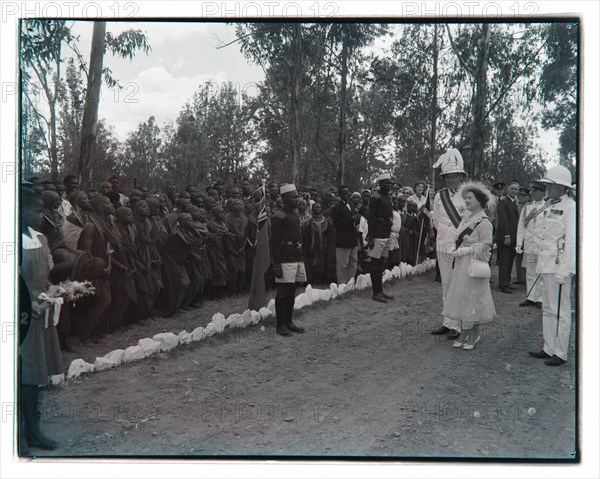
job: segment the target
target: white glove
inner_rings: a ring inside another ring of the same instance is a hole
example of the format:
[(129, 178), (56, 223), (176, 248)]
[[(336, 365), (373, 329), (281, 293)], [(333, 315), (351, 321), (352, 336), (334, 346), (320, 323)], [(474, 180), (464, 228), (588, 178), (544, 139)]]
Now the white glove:
[(468, 255), (472, 253), (472, 248), (468, 247), (461, 247), (451, 252), (450, 255), (453, 257), (460, 257)]
[(565, 276), (565, 275), (560, 274), (556, 274), (555, 277), (556, 282), (559, 284), (565, 284), (570, 275)]
[(50, 297), (45, 294), (47, 293), (41, 293), (38, 297), (50, 306), (46, 307), (44, 319), (45, 323), (44, 328), (47, 329), (49, 325), (49, 321), (50, 309), (54, 310), (52, 320), (54, 326), (58, 325), (62, 305), (64, 301), (62, 297)]

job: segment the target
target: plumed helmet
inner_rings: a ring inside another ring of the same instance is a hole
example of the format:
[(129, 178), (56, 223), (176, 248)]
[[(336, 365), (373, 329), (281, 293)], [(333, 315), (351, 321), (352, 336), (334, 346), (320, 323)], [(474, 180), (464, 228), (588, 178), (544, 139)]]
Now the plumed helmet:
[(458, 149), (454, 148), (449, 148), (437, 161), (433, 166), (433, 168), (441, 167), (441, 175), (444, 175), (454, 173), (460, 173), (464, 175), (468, 174), (464, 170), (464, 161)]

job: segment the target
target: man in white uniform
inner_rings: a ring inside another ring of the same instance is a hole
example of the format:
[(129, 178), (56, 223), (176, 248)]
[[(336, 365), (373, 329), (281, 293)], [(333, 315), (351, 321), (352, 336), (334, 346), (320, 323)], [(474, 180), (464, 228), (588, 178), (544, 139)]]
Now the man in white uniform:
[(540, 181), (546, 184), (549, 207), (540, 215), (542, 231), (537, 264), (537, 271), (543, 284), (543, 328), (544, 346), (540, 352), (530, 352), (531, 356), (538, 358), (550, 358), (544, 363), (549, 366), (560, 366), (566, 362), (571, 328), (571, 277), (576, 271), (575, 237), (576, 227), (576, 203), (567, 194), (567, 190), (572, 188), (570, 171), (561, 165), (548, 170), (546, 177)]
[(544, 200), (546, 187), (543, 183), (535, 182), (531, 185), (531, 193), (532, 201), (524, 205), (519, 218), (517, 234), (517, 241), (516, 252), (523, 255), (522, 267), (526, 270), (526, 285), (528, 293), (527, 298), (519, 304), (522, 307), (534, 306), (541, 307), (542, 303), (542, 289), (540, 277), (537, 273), (537, 265), (538, 253), (542, 236), (542, 229), (543, 223), (540, 217), (548, 206)]
[[(452, 278), (452, 272), (453, 258), (448, 253), (455, 250), (456, 228), (467, 212), (464, 200), (460, 192), (461, 184), (467, 175), (463, 168), (463, 159), (459, 151), (451, 148), (434, 164), (434, 168), (441, 166), (441, 175), (448, 187), (439, 191), (435, 196), (432, 216), (433, 225), (437, 231), (436, 247), (438, 263), (441, 277), (443, 292), (443, 301), (445, 301)], [(459, 321), (444, 317), (442, 326), (432, 331), (434, 335), (448, 334), (448, 339), (457, 339), (461, 329)]]

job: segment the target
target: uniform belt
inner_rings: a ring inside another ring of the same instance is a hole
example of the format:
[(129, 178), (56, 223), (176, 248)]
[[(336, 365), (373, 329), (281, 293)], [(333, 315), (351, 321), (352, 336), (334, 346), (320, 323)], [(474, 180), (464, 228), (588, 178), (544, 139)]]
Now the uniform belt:
[(295, 242), (287, 241), (283, 241), (282, 244), (288, 246), (295, 246), (300, 247), (302, 246), (302, 242)]
[(375, 217), (376, 220), (387, 221), (388, 221), (394, 217), (390, 216), (388, 217)]

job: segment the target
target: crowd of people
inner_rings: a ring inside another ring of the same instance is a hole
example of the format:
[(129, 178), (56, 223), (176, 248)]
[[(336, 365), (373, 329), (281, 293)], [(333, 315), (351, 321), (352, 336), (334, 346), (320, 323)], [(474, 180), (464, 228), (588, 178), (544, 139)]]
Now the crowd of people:
[[(219, 181), (205, 188), (190, 185), (180, 191), (174, 186), (151, 193), (144, 187), (135, 188), (126, 197), (121, 190), (119, 178), (114, 176), (101, 183), (98, 188), (81, 191), (76, 177), (68, 174), (60, 183), (32, 177), (23, 186), (37, 194), (43, 202), (42, 221), (39, 231), (47, 240), (54, 264), (50, 280), (56, 283), (65, 279), (93, 281), (95, 295), (80, 301), (76, 308), (63, 308), (59, 324), (61, 348), (71, 349), (70, 338), (89, 339), (153, 315), (171, 316), (179, 311), (200, 306), (204, 300), (249, 293), (256, 246), (257, 227), (262, 207), (268, 220), (267, 228), (271, 237), (271, 221), (285, 206), (281, 185), (273, 182), (260, 186), (245, 178), (238, 184), (226, 185)], [(388, 174), (379, 175), (376, 185), (353, 192), (346, 186), (332, 187), (321, 191), (310, 186), (294, 188), (298, 196), (295, 207), (300, 225), (298, 242), (306, 272), (305, 284), (345, 283), (360, 273), (370, 273), (374, 300), (384, 303), (393, 299), (383, 288), (381, 279), (384, 271), (402, 263), (414, 265), (429, 257), (436, 257), (444, 299), (449, 294), (452, 274), (458, 261), (450, 250), (455, 246), (457, 230), (463, 218), (474, 218), (474, 212), (466, 205), (462, 156), (452, 148), (438, 161), (446, 187), (435, 192), (424, 180), (403, 187)], [(488, 261), (495, 243), (499, 273), (499, 291), (512, 294), (515, 285), (526, 283), (527, 295), (519, 305), (542, 308), (543, 284), (537, 272), (537, 261), (542, 233), (538, 213), (547, 204), (545, 183), (537, 181), (528, 190), (514, 181), (507, 184), (501, 182), (491, 185), (469, 184), (486, 221), (477, 223), (477, 233), (485, 229), (486, 240), (479, 243), (478, 261)], [(462, 341), (460, 324), (444, 313), (444, 325), (435, 332)], [(271, 265), (265, 275), (267, 289), (275, 288), (276, 278)], [(511, 282), (513, 264), (516, 268), (516, 280)]]
[[(346, 283), (361, 273), (370, 274), (373, 300), (384, 304), (395, 298), (383, 289), (383, 272), (403, 262), (414, 266), (428, 257), (437, 258), (437, 280), (442, 282), (443, 324), (431, 334), (448, 336), (455, 348), (475, 349), (481, 337), (480, 326), (495, 319), (496, 313), (491, 293), (491, 257), (496, 245), (500, 292), (511, 295), (515, 290), (511, 284), (527, 283), (527, 294), (519, 306), (542, 308), (544, 349), (529, 353), (536, 358), (544, 358), (550, 367), (566, 363), (571, 325), (571, 279), (575, 272), (575, 232), (576, 210), (570, 172), (561, 166), (550, 169), (545, 178), (532, 182), (529, 190), (515, 182), (490, 185), (467, 181), (459, 150), (449, 149), (438, 162), (445, 185), (435, 193), (424, 180), (403, 187), (387, 173), (379, 175), (376, 186), (353, 192), (344, 185), (320, 191), (315, 188), (276, 183), (253, 185), (248, 178), (233, 186), (218, 182), (202, 190), (193, 184), (180, 191), (173, 186), (152, 193), (142, 186), (123, 195), (118, 177), (110, 178), (96, 189), (81, 191), (76, 177), (68, 174), (60, 184), (31, 177), (21, 187), (20, 312), (32, 320), (20, 334), (21, 435), (30, 446), (52, 449), (57, 445), (41, 433), (37, 414), (39, 386), (46, 386), (49, 375), (62, 373), (61, 350), (72, 350), (71, 337), (87, 340), (155, 315), (170, 316), (180, 311), (200, 306), (205, 299), (252, 293), (258, 257), (259, 233), (266, 232), (267, 266), (259, 275), (268, 288), (278, 287), (275, 298), (276, 332), (283, 337), (305, 331), (292, 321), (296, 284)], [(60, 317), (48, 322), (48, 303), (39, 297), (50, 284), (66, 280), (92, 282), (95, 293), (60, 309)], [(258, 302), (248, 304), (252, 309), (263, 307), (264, 294)], [(517, 279), (512, 281), (513, 264), (517, 265)]]
[[(180, 191), (173, 186), (151, 193), (144, 187), (133, 189), (126, 197), (120, 190), (119, 177), (113, 177), (100, 184), (98, 189), (80, 190), (77, 178), (69, 174), (60, 183), (31, 178), (22, 186), (38, 194), (43, 203), (42, 221), (38, 232), (46, 237), (55, 267), (49, 279), (54, 282), (66, 280), (91, 281), (95, 289), (94, 296), (80, 300), (74, 308), (64, 307), (58, 326), (62, 349), (71, 350), (71, 337), (87, 340), (153, 315), (170, 316), (179, 311), (200, 306), (205, 299), (238, 296), (249, 291), (256, 244), (257, 223), (262, 205), (269, 221), (285, 206), (279, 184), (271, 183), (262, 188), (244, 178), (239, 184), (223, 185), (220, 181), (203, 189), (190, 185)], [(314, 284), (344, 283), (358, 274), (370, 271), (372, 260), (367, 253), (369, 230), (369, 205), (373, 193), (377, 202), (378, 188), (352, 192), (345, 186), (320, 191), (309, 186), (299, 189), (297, 210), (300, 221), (300, 243), (306, 268), (306, 282)], [(390, 256), (382, 267), (391, 268), (403, 262), (414, 265), (433, 252), (426, 183), (421, 181), (412, 186), (402, 188), (396, 183), (391, 185), (393, 215), (392, 234), (394, 242)], [(275, 275), (270, 267), (265, 276), (267, 288), (275, 288)]]

